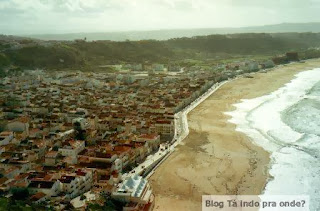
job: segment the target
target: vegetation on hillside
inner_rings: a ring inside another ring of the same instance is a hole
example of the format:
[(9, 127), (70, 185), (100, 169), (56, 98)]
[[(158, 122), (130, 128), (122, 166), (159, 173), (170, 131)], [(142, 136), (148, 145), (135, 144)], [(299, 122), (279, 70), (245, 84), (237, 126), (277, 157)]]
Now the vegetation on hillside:
[(26, 68), (32, 68), (36, 67), (43, 68), (55, 68), (64, 67), (79, 66), (84, 64), (84, 59), (82, 53), (76, 49), (65, 45), (55, 45), (51, 47), (46, 47), (37, 45), (35, 46), (25, 47), (20, 49), (14, 50), (10, 50), (6, 51), (7, 56), (14, 65)]
[(174, 55), (172, 50), (163, 42), (152, 40), (145, 40), (141, 41), (133, 41), (117, 42), (103, 41), (85, 42), (79, 41), (71, 44), (70, 46), (75, 49), (82, 52), (89, 63), (100, 64), (112, 63), (115, 64), (121, 62), (142, 62), (147, 60), (157, 62), (163, 62), (170, 58)]
[(249, 55), (252, 57), (272, 56), (290, 51), (306, 52), (302, 55), (307, 58), (318, 57), (318, 50), (306, 50), (320, 46), (320, 33), (291, 33), (269, 34), (261, 33), (255, 34), (251, 33), (249, 34), (215, 35), (203, 36), (199, 36), (191, 38), (179, 38), (162, 41), (151, 40), (118, 42), (108, 41), (95, 41), (87, 42), (84, 40), (56, 42), (52, 41), (20, 40), (13, 44), (8, 41), (0, 40), (0, 71), (9, 66), (13, 67), (57, 69), (64, 68), (83, 68), (101, 65), (112, 64), (118, 64), (123, 62), (134, 63), (140, 63), (146, 61), (160, 63), (168, 63), (190, 59), (196, 59), (200, 60), (211, 59), (226, 59), (236, 57), (240, 55), (245, 57)]
[(296, 49), (307, 47), (298, 42), (292, 42), (282, 39), (273, 37), (269, 34), (241, 34), (237, 35), (213, 35), (201, 37), (172, 39), (166, 42), (172, 47), (177, 48), (190, 49), (198, 51), (203, 51), (213, 53), (221, 53), (250, 55), (273, 53), (286, 51), (292, 48)]

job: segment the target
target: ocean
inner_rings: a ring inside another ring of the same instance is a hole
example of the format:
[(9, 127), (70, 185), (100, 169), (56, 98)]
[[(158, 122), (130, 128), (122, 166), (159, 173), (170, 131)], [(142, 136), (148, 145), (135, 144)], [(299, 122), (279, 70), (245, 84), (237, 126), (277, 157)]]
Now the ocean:
[(232, 116), (230, 122), (237, 124), (237, 130), (243, 132), (249, 136), (253, 142), (271, 153), (271, 162), (269, 172), (271, 176), (262, 195), (310, 195), (310, 210), (320, 210), (320, 68), (311, 70), (302, 72), (297, 74), (295, 79), (273, 93), (254, 99), (244, 100), (240, 103), (236, 104), (236, 110), (226, 113)]

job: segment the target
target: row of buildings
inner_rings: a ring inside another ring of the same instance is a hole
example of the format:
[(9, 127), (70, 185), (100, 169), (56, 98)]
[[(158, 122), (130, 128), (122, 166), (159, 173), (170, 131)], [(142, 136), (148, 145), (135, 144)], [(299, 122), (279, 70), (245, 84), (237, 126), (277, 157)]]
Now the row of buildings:
[(105, 73), (59, 72), (52, 73), (38, 70), (24, 72), (20, 75), (4, 78), (1, 82), (0, 114), (2, 131), (0, 135), (0, 167), (1, 177), (0, 185), (2, 194), (10, 196), (11, 190), (15, 188), (28, 189), (30, 201), (54, 206), (71, 205), (75, 207), (87, 205), (75, 202), (89, 191), (97, 196), (94, 201), (100, 202), (100, 193), (104, 192), (111, 195), (113, 200), (124, 202), (124, 208), (130, 210), (152, 210), (154, 199), (151, 188), (147, 181), (138, 175), (123, 179), (122, 174), (130, 171), (137, 165), (141, 163), (151, 154), (157, 151), (162, 143), (171, 141), (174, 133), (174, 114), (185, 107), (213, 84), (218, 76), (206, 71), (200, 73), (189, 72), (174, 75), (164, 74)]
[[(132, 169), (146, 160), (148, 156), (160, 150), (162, 145), (172, 142), (175, 131), (175, 114), (190, 104), (215, 83), (243, 73), (257, 71), (263, 68), (269, 68), (274, 66), (273, 61), (259, 63), (252, 61), (213, 66), (208, 69), (197, 65), (187, 68), (175, 67), (177, 73), (173, 74), (162, 70), (157, 73), (144, 69), (146, 65), (130, 65), (118, 67), (119, 71), (111, 73), (83, 72), (78, 71), (68, 72), (48, 72), (40, 70), (30, 70), (2, 79), (0, 85), (0, 143), (0, 191), (5, 196), (10, 197), (12, 190), (17, 188), (29, 190), (28, 200), (32, 202), (49, 206), (55, 206), (58, 210), (71, 205), (76, 208), (85, 207), (91, 201), (102, 204), (104, 200), (116, 200), (122, 202), (124, 210), (151, 210), (154, 204), (154, 198), (151, 187), (146, 179), (134, 173)], [(165, 69), (163, 65), (153, 65), (149, 68)], [(101, 198), (101, 193), (106, 193), (110, 198)], [(122, 177), (130, 172), (131, 177)], [(130, 70), (123, 72), (123, 67)]]

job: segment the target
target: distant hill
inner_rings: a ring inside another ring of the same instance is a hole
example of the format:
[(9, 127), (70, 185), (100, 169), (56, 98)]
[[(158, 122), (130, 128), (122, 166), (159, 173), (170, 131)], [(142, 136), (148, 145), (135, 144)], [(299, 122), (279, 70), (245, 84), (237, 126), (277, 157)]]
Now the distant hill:
[(318, 23), (285, 23), (273, 25), (257, 26), (252, 27), (232, 28), (224, 28), (190, 29), (165, 30), (143, 31), (114, 32), (87, 33), (60, 34), (50, 34), (28, 35), (23, 36), (27, 37), (45, 40), (68, 40), (83, 39), (85, 38), (89, 41), (94, 40), (104, 40), (119, 41), (132, 40), (132, 41), (153, 39), (158, 40), (165, 40), (175, 38), (185, 37), (202, 36), (214, 34), (222, 34), (245, 33), (272, 33), (295, 32), (312, 32), (316, 33), (320, 32), (320, 22)]
[(23, 37), (19, 36), (7, 35), (0, 34), (0, 41), (11, 41), (22, 40), (31, 39), (28, 37)]
[[(100, 65), (126, 63), (142, 63), (146, 61), (153, 63), (169, 63), (183, 61), (187, 59), (206, 60), (230, 58), (240, 56), (265, 56), (278, 55), (290, 51), (302, 52), (310, 48), (315, 49), (320, 48), (320, 33), (311, 33), (250, 33), (219, 35), (215, 35), (175, 38), (163, 41), (152, 40), (132, 41), (117, 42), (111, 41), (86, 41), (82, 40), (72, 41), (62, 41), (58, 42), (33, 40), (23, 40), (14, 42), (8, 41), (0, 41), (0, 70), (11, 65), (19, 67), (31, 69), (38, 68), (57, 69), (66, 68), (79, 68), (96, 67)], [(308, 58), (316, 56), (314, 52), (310, 52)]]

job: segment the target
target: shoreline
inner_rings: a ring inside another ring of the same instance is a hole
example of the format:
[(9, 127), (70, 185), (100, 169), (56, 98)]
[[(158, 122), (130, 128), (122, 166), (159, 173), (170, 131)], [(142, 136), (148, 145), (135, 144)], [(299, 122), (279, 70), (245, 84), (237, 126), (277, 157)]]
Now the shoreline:
[[(318, 115), (319, 109), (319, 104), (312, 104), (318, 102), (318, 93), (320, 78), (320, 68), (315, 68), (310, 70), (296, 74), (293, 80), (271, 93), (258, 98), (247, 100), (235, 105), (237, 109), (226, 114), (233, 116), (229, 122), (237, 124), (237, 130), (246, 134), (252, 139), (253, 143), (261, 147), (271, 153), (272, 160), (269, 172), (273, 179), (269, 180), (262, 194), (263, 196), (274, 195), (288, 195), (293, 193), (296, 195), (309, 195), (312, 210), (319, 210), (318, 198), (313, 198), (318, 195), (318, 180), (316, 180), (320, 167), (317, 163), (319, 152), (319, 148), (316, 144), (320, 142), (319, 135)], [(265, 117), (263, 122), (260, 120)]]
[[(134, 169), (127, 173), (123, 174), (122, 179), (125, 179), (137, 174), (147, 178), (151, 177), (157, 168), (174, 152), (176, 147), (180, 144), (184, 144), (181, 142), (188, 136), (189, 132), (187, 117), (188, 114), (211, 95), (219, 89), (219, 88), (231, 80), (227, 80), (213, 85), (204, 93), (192, 102), (189, 105), (179, 112), (175, 114), (175, 128), (173, 140), (176, 140), (167, 145), (160, 146), (159, 150), (155, 153), (151, 155), (149, 155), (145, 161), (134, 168)], [(148, 172), (147, 174), (144, 172)], [(168, 148), (165, 147), (168, 146)]]
[[(228, 82), (229, 82), (229, 80), (214, 84), (211, 88), (210, 88), (202, 95), (181, 111), (175, 114), (175, 128), (174, 137), (175, 141), (171, 144), (169, 148), (169, 152), (164, 158), (157, 166), (158, 167), (175, 151), (175, 147), (176, 147), (184, 142), (181, 142), (187, 137), (189, 133), (188, 120), (187, 115), (192, 111), (200, 104), (204, 101), (220, 88), (222, 86)], [(154, 168), (154, 170), (147, 175), (147, 178), (151, 177), (156, 170), (158, 168)], [(177, 128), (179, 131), (179, 135), (177, 135)], [(179, 126), (178, 127), (177, 122), (179, 122)]]
[(183, 142), (183, 144), (177, 146), (175, 151), (156, 170), (150, 179), (156, 198), (155, 210), (176, 210), (201, 210), (201, 196), (207, 194), (217, 195), (224, 194), (261, 194), (264, 189), (267, 182), (270, 179), (268, 171), (270, 166), (270, 154), (260, 147), (255, 145), (246, 135), (240, 132), (236, 131), (236, 125), (227, 121), (232, 118), (224, 113), (235, 110), (234, 104), (239, 103), (241, 99), (246, 99), (258, 97), (271, 93), (290, 81), (296, 73), (316, 67), (320, 66), (320, 59), (309, 60), (304, 63), (295, 63), (274, 68), (265, 73), (261, 72), (252, 74), (253, 78), (240, 77), (229, 82), (215, 92), (188, 114), (188, 120), (190, 133)]

